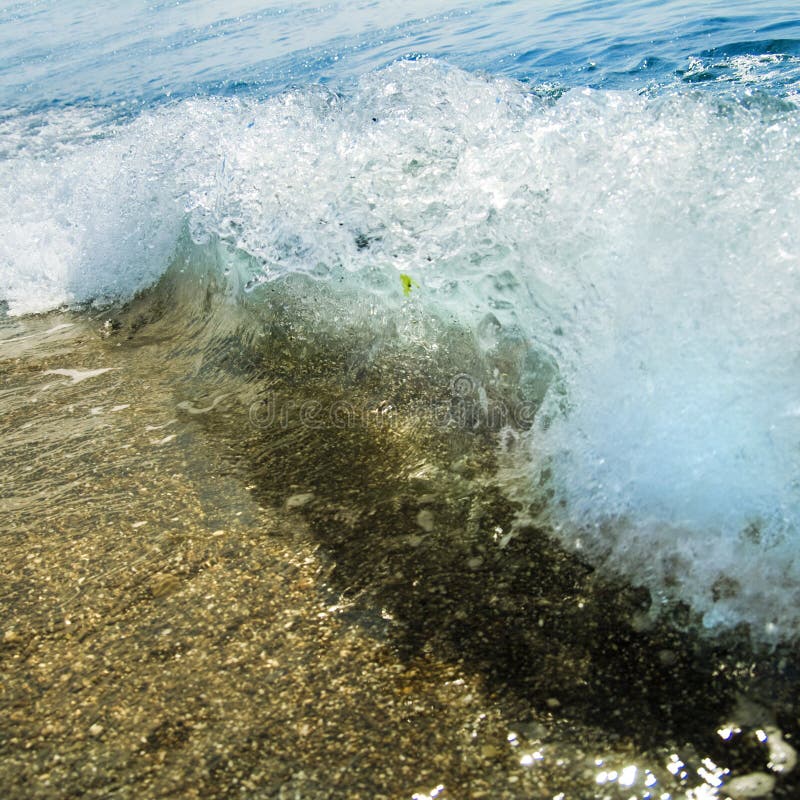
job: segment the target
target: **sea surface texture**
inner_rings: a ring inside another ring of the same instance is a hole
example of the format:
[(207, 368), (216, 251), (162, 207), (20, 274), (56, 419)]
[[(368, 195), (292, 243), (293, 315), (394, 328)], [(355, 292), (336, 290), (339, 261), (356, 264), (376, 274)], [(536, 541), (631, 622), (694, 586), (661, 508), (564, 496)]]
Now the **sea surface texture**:
[[(182, 446), (184, 458), (163, 470), (194, 470), (196, 484), (229, 472), (283, 515), (303, 516), (313, 538), (346, 575), (331, 592), (379, 591), (387, 618), (436, 615), (424, 604), (394, 602), (389, 577), (400, 585), (436, 535), (437, 562), (467, 575), (497, 563), (501, 601), (514, 563), (547, 562), (546, 540), (570, 563), (640, 599), (611, 615), (636, 638), (664, 625), (704, 647), (769, 654), (800, 641), (800, 13), (796, 3), (664, 0), (444, 2), (211, 0), (147, 2), (32, 0), (0, 5), (0, 305), (7, 439), (22, 454), (53, 446), (55, 478), (42, 463), (11, 461), (0, 504), (9, 532), (34, 529), (69, 492), (72, 458), (104, 461), (100, 449), (57, 451), (55, 431), (37, 442), (20, 387), (40, 411), (66, 385), (71, 393), (47, 414), (72, 414), (85, 389), (127, 380), (125, 392), (87, 396), (85, 418), (111, 419), (109, 453), (143, 430), (158, 448)], [(779, 787), (795, 763), (780, 762), (778, 719), (739, 709), (738, 729), (771, 727), (770, 763), (730, 796)], [(654, 774), (623, 760), (588, 781), (645, 798)], [(368, 553), (388, 542), (352, 544), (376, 518), (408, 537), (372, 573)], [(451, 797), (574, 796), (554, 777), (537, 789), (463, 789)], [(718, 796), (726, 777), (713, 762), (680, 784), (695, 800)], [(547, 627), (534, 606), (532, 576), (513, 598), (515, 627)], [(211, 469), (199, 444), (171, 438), (175, 421), (198, 428), (229, 466)], [(583, 673), (562, 697), (544, 678), (549, 714), (599, 679)], [(653, 658), (670, 670), (685, 657), (673, 640), (653, 646)], [(567, 642), (596, 635), (565, 622), (552, 633)], [(447, 787), (408, 785), (408, 798), (438, 797)], [(149, 455), (127, 456), (126, 475), (150, 470)], [(574, 607), (596, 596), (580, 582), (569, 589)], [(473, 615), (497, 598), (488, 591), (463, 606)], [(526, 769), (543, 757), (534, 747), (514, 756)], [(465, 632), (467, 657), (483, 664), (480, 645)], [(768, 656), (794, 698), (796, 680)], [(733, 656), (716, 675), (748, 670)], [(362, 786), (330, 796), (382, 796)], [(290, 797), (322, 796), (299, 783)], [(591, 695), (611, 715), (614, 699)], [(727, 722), (711, 710), (706, 727)], [(154, 497), (167, 485), (151, 475)], [(24, 382), (46, 375), (44, 389)]]

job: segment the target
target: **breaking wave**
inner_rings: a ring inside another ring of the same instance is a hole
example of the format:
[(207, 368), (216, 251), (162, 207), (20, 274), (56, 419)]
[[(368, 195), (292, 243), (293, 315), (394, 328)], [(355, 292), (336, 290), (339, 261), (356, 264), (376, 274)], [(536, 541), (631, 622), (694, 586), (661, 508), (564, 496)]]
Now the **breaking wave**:
[[(800, 397), (798, 393), (800, 265), (800, 112), (791, 100), (751, 91), (737, 97), (690, 86), (658, 93), (540, 89), (509, 79), (472, 74), (428, 60), (404, 61), (365, 76), (347, 93), (316, 87), (288, 91), (272, 98), (185, 99), (122, 121), (80, 106), (1, 118), (0, 291), (10, 314), (40, 313), (61, 305), (123, 301), (155, 283), (186, 241), (210, 249), (233, 293), (257, 305), (260, 284), (299, 272), (345, 287), (344, 302), (385, 318), (415, 308), (471, 329), (487, 351), (510, 337), (557, 366), (557, 374), (525, 440), (526, 494), (534, 508), (542, 492), (550, 499), (539, 518), (592, 558), (650, 588), (656, 599), (688, 601), (711, 629), (749, 623), (757, 638), (794, 638), (800, 625), (800, 565), (795, 556), (800, 529)], [(399, 276), (411, 280), (407, 298)]]

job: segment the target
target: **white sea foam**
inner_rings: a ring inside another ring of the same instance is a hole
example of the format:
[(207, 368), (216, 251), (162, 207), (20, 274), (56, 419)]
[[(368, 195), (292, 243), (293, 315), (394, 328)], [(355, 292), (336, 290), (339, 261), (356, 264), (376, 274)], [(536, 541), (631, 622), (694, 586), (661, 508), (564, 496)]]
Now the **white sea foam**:
[(62, 303), (128, 296), (153, 282), (165, 268), (184, 228), (200, 243), (217, 237), (252, 256), (251, 279), (302, 271), (318, 275), (343, 271), (379, 305), (399, 293), (398, 271), (413, 276), (428, 307), (474, 326), (490, 309), (505, 329), (514, 329), (557, 362), (561, 378), (530, 436), (532, 486), (547, 472), (563, 504), (552, 503), (550, 517), (565, 539), (652, 589), (657, 596), (687, 599), (711, 626), (744, 622), (788, 638), (800, 631), (800, 564), (793, 554), (800, 539), (800, 314), (800, 164), (800, 114), (775, 102), (736, 103), (704, 91), (649, 98), (627, 93), (576, 91), (545, 100), (513, 81), (484, 78), (426, 62), (404, 62), (363, 78), (347, 97), (313, 88), (266, 100), (194, 100), (145, 113), (130, 123), (82, 133), (72, 111), (63, 138), (49, 132), (45, 145), (17, 134), (0, 167), (5, 193), (0, 196), (0, 293), (13, 313), (40, 311)]

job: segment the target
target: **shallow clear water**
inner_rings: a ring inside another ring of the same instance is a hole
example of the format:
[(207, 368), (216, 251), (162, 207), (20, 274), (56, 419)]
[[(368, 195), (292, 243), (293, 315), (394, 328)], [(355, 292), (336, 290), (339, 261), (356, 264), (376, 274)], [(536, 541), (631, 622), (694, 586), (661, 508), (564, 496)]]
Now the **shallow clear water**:
[[(647, 590), (636, 633), (663, 622), (715, 646), (732, 631), (757, 647), (792, 644), (800, 631), (800, 427), (798, 278), (800, 262), (800, 15), (791, 3), (510, 2), (150, 3), (28, 2), (0, 8), (0, 309), (11, 412), (27, 370), (92, 369), (52, 353), (12, 355), (39, 324), (32, 315), (66, 309), (109, 344), (91, 355), (112, 366), (117, 326), (155, 347), (152, 364), (163, 364), (161, 406), (191, 415), (230, 457), (238, 479), (260, 486), (269, 502), (316, 493), (337, 509), (341, 493), (360, 497), (346, 511), (307, 512), (316, 536), (357, 584), (388, 586), (368, 569), (369, 536), (344, 546), (332, 531), (376, 503), (388, 528), (411, 499), (396, 486), (432, 484), (448, 499), (409, 511), (410, 542), (435, 530), (439, 551), (476, 565), (510, 547), (516, 560), (541, 556), (530, 530), (542, 531), (604, 579)], [(401, 422), (397, 472), (385, 472), (371, 454), (387, 444), (358, 428), (397, 413)], [(22, 500), (9, 488), (8, 513), (59, 489), (54, 481)], [(353, 431), (352, 452), (318, 431)], [(672, 649), (639, 643), (632, 660)], [(558, 636), (586, 644), (570, 623), (556, 629)], [(406, 625), (425, 606), (400, 602)], [(504, 499), (480, 500), (490, 482)], [(745, 670), (733, 657), (717, 673)], [(464, 608), (481, 617), (485, 597)], [(554, 588), (546, 603), (566, 603)], [(454, 578), (442, 593), (463, 591)], [(512, 593), (519, 614), (528, 603)]]

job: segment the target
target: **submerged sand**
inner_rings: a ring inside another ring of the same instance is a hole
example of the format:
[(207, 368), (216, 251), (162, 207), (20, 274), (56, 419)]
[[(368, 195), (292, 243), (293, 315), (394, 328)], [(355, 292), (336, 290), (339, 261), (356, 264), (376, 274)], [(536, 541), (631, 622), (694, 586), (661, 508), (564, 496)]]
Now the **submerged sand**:
[(237, 327), (177, 331), (168, 313), (146, 304), (122, 310), (53, 315), (0, 322), (0, 571), (0, 784), (5, 798), (115, 797), (392, 798), (537, 798), (724, 797), (723, 782), (760, 771), (775, 797), (795, 797), (790, 745), (796, 732), (797, 663), (789, 652), (753, 653), (742, 636), (716, 640), (694, 635), (686, 608), (654, 621), (647, 592), (612, 581), (557, 546), (544, 529), (513, 527), (519, 509), (501, 486), (497, 431), (460, 416), (443, 425), (441, 414), (456, 361), (475, 371), (466, 341), (446, 353), (397, 353), (387, 348), (366, 363), (355, 342), (315, 340), (289, 323), (282, 307), (254, 336)]

